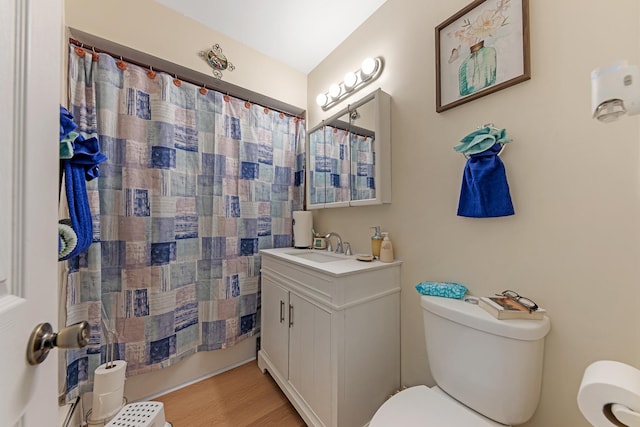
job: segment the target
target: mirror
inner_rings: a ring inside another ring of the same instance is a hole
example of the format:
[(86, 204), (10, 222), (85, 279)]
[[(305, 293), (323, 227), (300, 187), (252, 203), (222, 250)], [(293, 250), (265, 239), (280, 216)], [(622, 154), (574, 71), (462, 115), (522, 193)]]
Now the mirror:
[(379, 89), (308, 131), (307, 198), (307, 205), (310, 209), (391, 203), (390, 144), (390, 96)]

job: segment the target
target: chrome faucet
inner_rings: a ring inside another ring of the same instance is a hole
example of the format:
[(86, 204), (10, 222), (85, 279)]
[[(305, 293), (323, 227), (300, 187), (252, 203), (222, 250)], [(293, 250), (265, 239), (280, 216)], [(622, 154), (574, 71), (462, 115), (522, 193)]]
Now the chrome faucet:
[(344, 254), (347, 256), (351, 256), (352, 254), (351, 247), (349, 242), (343, 242)]
[(334, 252), (337, 253), (343, 253), (342, 242), (342, 240), (339, 234), (334, 232), (330, 232), (324, 237), (327, 241), (327, 251), (332, 251), (333, 249), (330, 238), (334, 236), (337, 238), (337, 244), (336, 248)]

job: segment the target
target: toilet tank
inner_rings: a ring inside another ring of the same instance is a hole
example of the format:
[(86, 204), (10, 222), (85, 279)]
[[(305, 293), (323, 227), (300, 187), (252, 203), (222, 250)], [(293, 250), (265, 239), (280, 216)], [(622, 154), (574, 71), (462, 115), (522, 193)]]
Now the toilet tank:
[(518, 425), (524, 423), (533, 416), (539, 401), (542, 377), (544, 338), (550, 329), (550, 319), (545, 316), (543, 320), (498, 320), (477, 305), (466, 301), (473, 298), (462, 300), (438, 297), (421, 296), (428, 359), (432, 376), (440, 388), (455, 399), (485, 416), (505, 425)]

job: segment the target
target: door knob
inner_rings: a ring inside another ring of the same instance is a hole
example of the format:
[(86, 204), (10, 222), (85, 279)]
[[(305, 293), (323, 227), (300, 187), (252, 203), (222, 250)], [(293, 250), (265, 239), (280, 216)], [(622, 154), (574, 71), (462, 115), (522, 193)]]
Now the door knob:
[(86, 320), (64, 328), (58, 333), (53, 332), (52, 326), (48, 323), (41, 323), (34, 329), (30, 337), (27, 352), (27, 360), (32, 365), (36, 365), (42, 363), (47, 357), (49, 350), (55, 347), (64, 348), (82, 348), (88, 344), (90, 335), (89, 324)]

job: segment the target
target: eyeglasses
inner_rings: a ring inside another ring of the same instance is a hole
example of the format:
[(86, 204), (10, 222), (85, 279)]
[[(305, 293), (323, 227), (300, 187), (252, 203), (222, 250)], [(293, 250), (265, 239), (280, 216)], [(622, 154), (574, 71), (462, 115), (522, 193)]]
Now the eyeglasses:
[(506, 290), (499, 294), (495, 295), (501, 295), (520, 304), (526, 308), (531, 312), (538, 310), (538, 305), (532, 300), (526, 297), (521, 296), (517, 292), (510, 290)]

